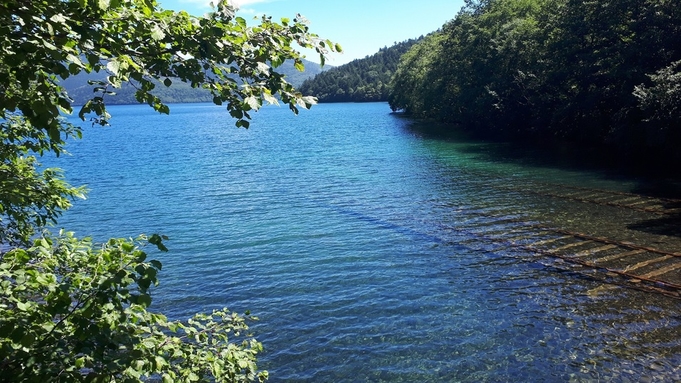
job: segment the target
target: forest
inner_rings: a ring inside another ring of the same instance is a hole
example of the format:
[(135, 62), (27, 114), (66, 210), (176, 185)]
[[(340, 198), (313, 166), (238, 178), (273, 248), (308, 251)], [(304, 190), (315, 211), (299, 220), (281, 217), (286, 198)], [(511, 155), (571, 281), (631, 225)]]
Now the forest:
[(681, 47), (681, 2), (674, 0), (629, 0), (607, 1), (559, 0), (469, 0), (459, 14), (440, 30), (425, 37), (402, 56), (390, 86), (389, 102), (392, 109), (404, 111), (407, 115), (452, 123), (464, 129), (491, 138), (570, 142), (583, 146), (610, 149), (620, 157), (637, 162), (642, 159), (662, 160), (666, 163), (681, 164), (681, 156), (677, 149), (681, 143)]
[(411, 39), (391, 46), (382, 48), (376, 53), (362, 59), (358, 59), (344, 65), (326, 70), (312, 78), (307, 79), (299, 88), (302, 93), (313, 95), (321, 102), (364, 102), (387, 101), (390, 93), (390, 81), (397, 68), (401, 56), (420, 39)]

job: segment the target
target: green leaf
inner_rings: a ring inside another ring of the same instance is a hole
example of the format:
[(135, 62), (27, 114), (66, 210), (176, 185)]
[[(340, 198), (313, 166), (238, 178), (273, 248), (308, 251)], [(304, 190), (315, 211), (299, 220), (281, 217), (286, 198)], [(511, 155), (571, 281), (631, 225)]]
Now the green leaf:
[(22, 338), (20, 343), (21, 343), (22, 346), (27, 347), (27, 348), (32, 346), (36, 339), (35, 335), (31, 333), (26, 333)]
[(157, 269), (160, 270), (162, 269), (162, 263), (157, 260), (152, 260), (148, 262)]
[(146, 294), (143, 294), (139, 296), (137, 300), (137, 303), (146, 307), (148, 307), (151, 305), (152, 301), (152, 299), (150, 295)]
[(264, 93), (263, 96), (266, 102), (267, 102), (270, 104), (278, 105), (279, 103), (277, 99), (270, 94), (268, 93)]
[(176, 323), (168, 323), (168, 328), (171, 332), (176, 333), (179, 327), (180, 326)]
[(51, 21), (60, 24), (64, 24), (66, 21), (66, 19), (63, 14), (59, 13), (59, 14), (54, 15), (51, 17), (50, 18)]
[(254, 96), (249, 96), (243, 101), (251, 108), (249, 109), (258, 110), (261, 106), (260, 101)]
[(164, 252), (168, 251), (167, 247), (162, 243), (163, 240), (161, 236), (157, 234), (153, 234), (148, 240), (149, 243), (157, 246), (158, 249)]
[(59, 98), (58, 100), (58, 104), (62, 111), (68, 114), (72, 113), (71, 103), (67, 100), (63, 98)]
[[(116, 60), (112, 60), (108, 62), (106, 66), (107, 70), (108, 70), (115, 75), (118, 75), (121, 64), (117, 61)], [(109, 81), (113, 83), (110, 79)]]
[(166, 36), (165, 32), (161, 29), (159, 25), (154, 25), (151, 32), (151, 36), (153, 40), (157, 40), (157, 41), (161, 40)]
[(268, 75), (269, 75), (270, 67), (266, 63), (258, 62), (257, 64), (258, 72)]
[(84, 68), (85, 66), (81, 59), (77, 56), (69, 53), (67, 56), (66, 60), (76, 65), (81, 68)]
[(165, 358), (164, 358), (160, 356), (155, 356), (154, 359), (156, 366), (157, 369), (160, 369), (168, 365), (168, 363)]

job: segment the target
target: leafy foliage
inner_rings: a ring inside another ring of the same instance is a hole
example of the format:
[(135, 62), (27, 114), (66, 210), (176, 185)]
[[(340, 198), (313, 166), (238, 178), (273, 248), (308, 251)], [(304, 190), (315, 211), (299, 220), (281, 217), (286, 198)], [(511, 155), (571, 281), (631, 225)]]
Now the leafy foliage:
[[(209, 90), (201, 87), (194, 88), (189, 84), (183, 82), (178, 79), (170, 78), (170, 85), (166, 86), (164, 82), (153, 80), (154, 88), (150, 93), (167, 103), (212, 102), (214, 97)], [(73, 99), (73, 105), (83, 105), (93, 97), (92, 87), (87, 81), (107, 81), (107, 73), (82, 73), (70, 77), (60, 83), (65, 89), (69, 97)], [(295, 68), (293, 60), (287, 60), (276, 70), (283, 75), (285, 80), (295, 87), (299, 87), (305, 80), (321, 72), (322, 68), (319, 64), (302, 59), (306, 70), (302, 72)], [(107, 95), (106, 103), (110, 105), (119, 104), (134, 104), (138, 102), (135, 97), (136, 87), (127, 83), (122, 83), (120, 88), (114, 90), (115, 95)], [(235, 75), (235, 80), (239, 83), (240, 79)]]
[(424, 70), (440, 53), (441, 41), (444, 36), (443, 32), (436, 32), (426, 36), (423, 40), (416, 44), (401, 57), (400, 64), (392, 80), (391, 88), (396, 89), (389, 94), (389, 100), (393, 110), (404, 109), (411, 115), (425, 117), (426, 104), (435, 105), (432, 98), (443, 94), (442, 90), (437, 88), (442, 84), (441, 78), (436, 77), (437, 72), (429, 70)]
[[(93, 82), (96, 95), (80, 109), (79, 115), (84, 118), (87, 113), (96, 113), (98, 123), (106, 124), (108, 118), (103, 98), (126, 81), (136, 87), (136, 99), (166, 114), (170, 109), (152, 93), (156, 80), (169, 85), (173, 78), (210, 91), (216, 104), (226, 104), (230, 114), (237, 119), (237, 126), (247, 126), (248, 112), (267, 102), (274, 102), (275, 93), (295, 112), (314, 103), (312, 98), (304, 97), (285, 81), (283, 75), (272, 70), (292, 59), (298, 68), (304, 67), (299, 54), (291, 46), (292, 42), (307, 48), (314, 48), (322, 55), (337, 46), (310, 33), (302, 16), (279, 24), (264, 16), (257, 27), (248, 27), (244, 19), (236, 16), (226, 1), (221, 1), (216, 11), (202, 18), (196, 18), (183, 11), (177, 12), (160, 10), (155, 1), (133, 0), (103, 1), (34, 1), (6, 0), (0, 6), (0, 44), (3, 54), (0, 76), (3, 80), (3, 94), (0, 99), (4, 115), (19, 110), (34, 127), (47, 130), (53, 140), (58, 140), (61, 124), (58, 119), (60, 111), (72, 112), (71, 101), (56, 78), (66, 79), (81, 72), (104, 72), (108, 74), (106, 82)], [(235, 75), (243, 80), (242, 86), (234, 79)], [(36, 70), (18, 70), (26, 66)]]
[(155, 87), (181, 82), (210, 93), (214, 103), (224, 105), (239, 127), (248, 127), (249, 114), (265, 103), (285, 103), (295, 113), (316, 103), (296, 90), (277, 69), (289, 61), (298, 70), (304, 69), (302, 58), (292, 45), (316, 49), (323, 63), (326, 52), (340, 50), (339, 46), (308, 32), (306, 21), (300, 16), (277, 23), (264, 16), (259, 25), (250, 27), (225, 0), (219, 1), (214, 11), (203, 17), (161, 9), (155, 0), (0, 0), (0, 381), (39, 381), (132, 382), (147, 380), (237, 382), (264, 381), (268, 373), (256, 371), (255, 357), (262, 346), (247, 334), (246, 318), (223, 310), (198, 315), (185, 322), (172, 321), (148, 310), (161, 265), (157, 260), (147, 261), (143, 247), (150, 244), (165, 252), (162, 235), (133, 240), (113, 239), (98, 248), (87, 240), (78, 240), (68, 233), (53, 236), (43, 229), (71, 205), (71, 199), (83, 196), (85, 190), (66, 184), (59, 169), (41, 169), (38, 160), (43, 154), (61, 155), (67, 139), (82, 137), (81, 129), (66, 122), (62, 115), (73, 112), (73, 100), (62, 85), (75, 75), (98, 76), (90, 79), (91, 96), (80, 109), (79, 116), (105, 126), (110, 118), (104, 102), (126, 83), (135, 89), (135, 99), (167, 114), (170, 108), (154, 92)]
[[(59, 169), (50, 169), (38, 170), (39, 164), (36, 156), (50, 150), (59, 153), (63, 152), (62, 143), (51, 141), (44, 131), (34, 129), (21, 115), (9, 115), (0, 124), (0, 244), (18, 245), (29, 243), (37, 228), (43, 227), (50, 222), (54, 223), (62, 211), (71, 206), (71, 200), (77, 197), (84, 198), (84, 188), (73, 188), (65, 182)], [(80, 135), (80, 130), (73, 126), (64, 125), (64, 133), (68, 135)]]
[(157, 276), (162, 264), (154, 260), (146, 261), (147, 255), (142, 248), (152, 241), (164, 248), (159, 236), (135, 240), (112, 239), (95, 251), (89, 241), (76, 239), (68, 232), (56, 238), (43, 237), (28, 249), (14, 249), (4, 254), (0, 269), (0, 347), (0, 366), (4, 379), (15, 381), (50, 381), (89, 382), (136, 381), (154, 376), (166, 381), (205, 381), (211, 377), (218, 382), (241, 382), (266, 379), (267, 373), (256, 373), (255, 355), (261, 350), (261, 344), (246, 335), (245, 319), (226, 310), (197, 315), (186, 323), (168, 320), (165, 316), (147, 311), (152, 301), (150, 289), (159, 282)]
[(390, 90), (389, 83), (397, 67), (400, 58), (417, 40), (409, 40), (386, 48), (382, 48), (375, 54), (323, 72), (310, 79), (306, 80), (300, 87), (300, 91), (317, 97), (320, 102), (358, 102), (387, 101)]
[(646, 121), (654, 124), (661, 130), (668, 131), (674, 129), (681, 119), (681, 61), (676, 61), (668, 66), (659, 70), (654, 74), (649, 75), (653, 83), (649, 86), (641, 85), (636, 87), (634, 94), (639, 100), (643, 108), (650, 111), (649, 117)]
[(531, 136), (613, 146), (630, 153), (653, 153), (661, 150), (672, 157), (681, 141), (681, 137), (669, 122), (680, 117), (673, 97), (665, 98), (663, 93), (674, 88), (674, 64), (681, 59), (681, 3), (667, 0), (628, 0), (613, 2), (570, 0), (471, 0), (455, 19), (445, 25), (441, 31), (419, 43), (403, 56), (393, 81), (390, 99), (391, 107), (418, 116), (459, 123), (462, 127), (491, 136), (522, 137)]

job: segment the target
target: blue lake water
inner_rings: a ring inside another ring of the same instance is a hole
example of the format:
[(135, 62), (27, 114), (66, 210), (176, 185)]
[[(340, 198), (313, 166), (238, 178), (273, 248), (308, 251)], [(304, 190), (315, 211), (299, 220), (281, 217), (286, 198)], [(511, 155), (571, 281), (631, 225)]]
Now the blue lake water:
[(272, 382), (472, 382), (522, 381), (555, 382), (606, 381), (681, 381), (681, 300), (604, 282), (555, 259), (510, 248), (476, 235), (482, 226), (517, 231), (520, 222), (543, 223), (601, 235), (618, 232), (626, 240), (650, 240), (675, 249), (674, 239), (626, 229), (627, 224), (648, 218), (642, 213), (579, 203), (532, 193), (533, 184), (569, 185), (622, 192), (640, 189), (640, 180), (612, 177), (602, 172), (546, 166), (510, 153), (506, 146), (441, 135), (434, 126), (390, 114), (386, 103), (319, 105), (295, 117), (287, 108), (268, 107), (256, 113), (250, 129), (237, 129), (223, 108), (205, 104), (171, 105), (171, 116), (158, 115), (146, 106), (110, 106), (112, 128), (85, 128), (84, 139), (68, 145), (72, 156), (57, 159), (73, 185), (87, 184), (91, 191), (86, 201), (78, 201), (58, 225), (98, 239), (156, 233), (168, 234), (170, 253), (152, 254), (165, 264), (153, 306), (178, 319), (225, 306), (240, 313), (249, 310), (261, 319), (251, 329), (265, 347), (258, 366), (269, 371)]

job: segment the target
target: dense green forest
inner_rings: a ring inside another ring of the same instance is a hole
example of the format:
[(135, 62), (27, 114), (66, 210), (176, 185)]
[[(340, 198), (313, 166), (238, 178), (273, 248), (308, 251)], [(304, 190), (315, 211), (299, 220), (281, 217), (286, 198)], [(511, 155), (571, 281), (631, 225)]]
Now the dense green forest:
[(396, 69), (401, 56), (419, 40), (412, 39), (381, 49), (375, 54), (323, 72), (305, 81), (300, 88), (301, 93), (316, 96), (320, 102), (358, 102), (387, 101), (390, 89), (389, 84)]
[(638, 158), (654, 156), (679, 162), (681, 137), (681, 2), (677, 0), (628, 0), (606, 1), (562, 0), (468, 0), (462, 11), (439, 31), (426, 37), (402, 57), (392, 82), (389, 102), (393, 110), (403, 110), (409, 115), (456, 123), (461, 127), (492, 137), (570, 141), (613, 148), (622, 154)]
[[(170, 86), (166, 86), (160, 81), (154, 81), (154, 89), (150, 92), (168, 103), (212, 102), (213, 96), (209, 90), (198, 87), (193, 87), (189, 84), (175, 79), (169, 79)], [(61, 82), (76, 105), (82, 105), (93, 97), (93, 86), (87, 81), (106, 81), (107, 73), (83, 73), (70, 77)], [(332, 67), (329, 66), (321, 67), (319, 64), (302, 59), (305, 68), (302, 72), (295, 68), (293, 61), (286, 61), (276, 70), (284, 75), (286, 80), (297, 88), (307, 79)], [(139, 103), (134, 96), (137, 89), (133, 83), (123, 83), (119, 89), (107, 89), (116, 94), (104, 94), (107, 104), (132, 104)]]

